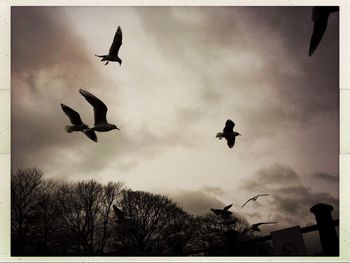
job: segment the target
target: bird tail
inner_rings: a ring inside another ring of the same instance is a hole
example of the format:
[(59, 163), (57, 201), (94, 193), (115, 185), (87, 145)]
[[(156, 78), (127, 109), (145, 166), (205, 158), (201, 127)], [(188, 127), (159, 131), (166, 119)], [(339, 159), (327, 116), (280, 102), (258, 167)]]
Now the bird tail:
[(73, 130), (73, 126), (71, 126), (67, 125), (66, 127), (65, 125), (65, 131), (69, 133), (71, 133), (75, 130)]
[(98, 140), (98, 139), (95, 132), (92, 128), (87, 128), (89, 129), (84, 129), (83, 132), (87, 137), (95, 142), (99, 141)]
[(107, 60), (107, 56), (105, 55), (96, 55), (95, 53), (95, 56), (102, 58), (101, 61), (103, 61)]
[(216, 138), (219, 138), (221, 140), (224, 136), (225, 135), (221, 132), (219, 132), (218, 134), (217, 132)]

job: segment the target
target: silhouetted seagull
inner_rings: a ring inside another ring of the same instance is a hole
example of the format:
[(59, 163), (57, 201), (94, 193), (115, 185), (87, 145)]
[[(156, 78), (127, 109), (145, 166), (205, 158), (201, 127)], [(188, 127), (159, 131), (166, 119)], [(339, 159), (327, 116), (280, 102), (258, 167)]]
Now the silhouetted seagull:
[(261, 231), (259, 227), (260, 225), (267, 224), (275, 224), (278, 222), (260, 222), (262, 223), (258, 223), (251, 225), (248, 229), (248, 230), (259, 231)]
[(232, 148), (234, 145), (236, 136), (242, 135), (240, 133), (232, 131), (235, 125), (235, 124), (232, 120), (228, 119), (222, 132), (217, 133), (216, 138), (219, 138), (220, 140), (223, 138), (225, 138), (227, 140), (227, 144), (229, 148)]
[(71, 122), (74, 125), (70, 126), (69, 125), (65, 126), (65, 130), (69, 133), (75, 132), (78, 131), (83, 132), (87, 137), (96, 142), (98, 141), (97, 137), (93, 129), (90, 129), (87, 125), (83, 123), (78, 112), (77, 112), (71, 108), (61, 103), (61, 105), (62, 109), (69, 118)]
[(262, 196), (266, 196), (270, 194), (260, 194), (258, 195), (257, 195), (249, 199), (243, 204), (241, 208), (243, 208), (248, 202), (252, 201), (256, 201), (258, 198), (258, 197)]
[(232, 204), (231, 204), (227, 206), (222, 209), (215, 209), (211, 208), (211, 211), (216, 215), (221, 217), (222, 219), (229, 218), (232, 213), (233, 212), (227, 210), (232, 207)]
[(326, 30), (330, 13), (339, 11), (339, 7), (337, 6), (317, 6), (313, 8), (312, 13), (312, 20), (314, 23), (313, 31), (310, 43), (309, 52), (309, 56), (311, 56), (317, 48)]
[(78, 90), (82, 96), (83, 95), (88, 102), (93, 106), (94, 110), (94, 118), (95, 120), (94, 127), (90, 129), (92, 129), (95, 131), (102, 132), (106, 132), (115, 129), (119, 129), (116, 125), (108, 123), (106, 117), (107, 112), (107, 108), (105, 104), (99, 99), (92, 94), (82, 89)]
[(125, 216), (124, 212), (115, 205), (113, 205), (113, 209), (117, 217), (117, 221), (123, 221), (132, 219), (131, 217)]
[(238, 220), (235, 216), (234, 218), (232, 215), (227, 217), (221, 219), (221, 220), (218, 221), (218, 223), (225, 225), (229, 225), (236, 224)]
[(121, 44), (122, 46), (122, 31), (119, 25), (118, 28), (116, 32), (114, 37), (113, 42), (109, 50), (109, 54), (107, 55), (94, 55), (102, 58), (101, 61), (106, 61), (105, 65), (106, 65), (110, 62), (108, 61), (115, 61), (119, 63), (121, 67), (122, 61), (118, 56), (118, 54)]

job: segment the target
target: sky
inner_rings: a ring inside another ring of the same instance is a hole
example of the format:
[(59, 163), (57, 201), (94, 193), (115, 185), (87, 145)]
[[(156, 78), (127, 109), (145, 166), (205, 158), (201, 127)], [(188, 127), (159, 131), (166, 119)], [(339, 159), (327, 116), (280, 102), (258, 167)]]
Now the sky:
[[(232, 203), (231, 211), (238, 213), (251, 223), (266, 221), (278, 221), (277, 225), (262, 227), (263, 233), (295, 225), (305, 226), (316, 223), (314, 217), (309, 211), (310, 207), (319, 202), (328, 203), (334, 206), (333, 219), (338, 218), (339, 180), (339, 13), (330, 14), (327, 31), (313, 57), (308, 57), (308, 48), (313, 26), (311, 19), (312, 7), (11, 7), (11, 130), (12, 167), (37, 167), (43, 170), (45, 177), (70, 182), (94, 179), (100, 182), (121, 181), (129, 188), (167, 195), (187, 211), (196, 215), (205, 215), (212, 208), (220, 208)], [(79, 133), (67, 134), (63, 128), (70, 123), (59, 104), (63, 103), (78, 111), (83, 121), (93, 125), (93, 109), (78, 92), (81, 88), (93, 93), (108, 106), (107, 120), (121, 129), (98, 134), (98, 144)], [(123, 64), (111, 63), (106, 66), (95, 55), (107, 54), (118, 25), (123, 29), (123, 42), (119, 54)], [(232, 149), (214, 136), (223, 129), (227, 119), (231, 119), (236, 123), (235, 130), (241, 134)], [(243, 209), (239, 208), (248, 198), (261, 193), (272, 194), (247, 204)]]

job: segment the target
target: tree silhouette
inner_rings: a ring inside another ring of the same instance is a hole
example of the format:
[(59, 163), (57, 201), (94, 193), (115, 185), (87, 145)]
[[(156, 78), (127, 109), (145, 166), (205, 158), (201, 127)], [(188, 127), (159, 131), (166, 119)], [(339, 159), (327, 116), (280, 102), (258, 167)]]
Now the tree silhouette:
[[(157, 255), (167, 253), (172, 253), (176, 250), (178, 250), (180, 245), (170, 241), (175, 237), (184, 236), (186, 223), (191, 217), (168, 198), (163, 196), (140, 191), (124, 190), (120, 205), (121, 209), (129, 219), (116, 223), (116, 235), (120, 245), (124, 252), (131, 254), (144, 255)], [(181, 240), (181, 248), (185, 245)], [(168, 234), (171, 232), (172, 236)]]
[(13, 170), (11, 174), (11, 202), (12, 255), (50, 256), (97, 255), (148, 255), (179, 256), (197, 254), (196, 250), (207, 255), (238, 255), (265, 255), (270, 247), (266, 245), (238, 247), (237, 241), (250, 239), (256, 234), (251, 231), (244, 231), (249, 225), (245, 219), (234, 213), (237, 223), (230, 225), (223, 225), (213, 212), (203, 216), (193, 216), (184, 211), (171, 200), (165, 196), (141, 191), (133, 191), (124, 187), (123, 183), (117, 182), (110, 182), (106, 186), (93, 180), (71, 183), (59, 183), (55, 181), (45, 179), (42, 172), (37, 168)]
[(102, 234), (101, 243), (100, 247), (98, 251), (99, 253), (103, 253), (105, 247), (107, 242), (107, 239), (111, 236), (112, 230), (111, 224), (109, 224), (113, 216), (112, 207), (114, 203), (118, 202), (118, 201), (121, 196), (121, 191), (124, 187), (123, 183), (117, 182), (119, 183), (113, 183), (111, 182), (107, 184), (107, 185), (103, 187), (103, 194), (101, 210), (101, 218), (103, 227)]
[(109, 223), (112, 216), (111, 211), (112, 203), (116, 203), (123, 185), (122, 183), (110, 183), (106, 186), (103, 186), (95, 181), (94, 180), (80, 182), (72, 185), (63, 184), (60, 188), (59, 200), (62, 216), (61, 215), (64, 230), (69, 232), (76, 244), (72, 244), (75, 250), (79, 253), (81, 252), (85, 254), (103, 253), (106, 243), (111, 231)]
[(55, 247), (57, 243), (55, 234), (58, 227), (59, 219), (58, 203), (56, 198), (57, 186), (56, 182), (52, 180), (43, 180), (40, 186), (40, 190), (37, 196), (37, 202), (33, 209), (33, 227), (35, 235), (36, 245), (36, 252), (43, 255), (49, 254), (49, 247)]
[(32, 223), (34, 208), (38, 202), (38, 198), (40, 195), (40, 187), (43, 181), (43, 173), (39, 169), (35, 168), (25, 169), (19, 168), (16, 170), (11, 172), (11, 226), (13, 235), (12, 238), (12, 251), (19, 254), (25, 253), (27, 244), (28, 238), (33, 232)]

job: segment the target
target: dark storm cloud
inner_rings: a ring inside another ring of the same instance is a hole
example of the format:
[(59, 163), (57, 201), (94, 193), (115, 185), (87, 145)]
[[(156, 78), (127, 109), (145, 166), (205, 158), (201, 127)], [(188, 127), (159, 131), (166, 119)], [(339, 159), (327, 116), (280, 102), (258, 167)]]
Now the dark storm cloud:
[[(33, 92), (37, 89), (35, 81), (41, 71), (53, 70), (58, 66), (56, 78), (65, 79), (67, 86), (61, 87), (64, 89), (71, 89), (77, 86), (83, 86), (97, 84), (102, 78), (92, 65), (88, 57), (94, 54), (85, 49), (80, 38), (74, 34), (61, 8), (49, 7), (12, 7), (11, 12), (11, 54), (12, 78), (16, 79), (20, 78), (28, 84)], [(14, 86), (15, 89), (22, 89), (23, 87)]]
[[(309, 42), (313, 26), (311, 19), (311, 7), (191, 7), (181, 8), (150, 8), (138, 9), (145, 31), (153, 37), (161, 50), (176, 63), (180, 61), (200, 79), (203, 87), (199, 96), (206, 103), (220, 102), (220, 97), (242, 98), (243, 103), (239, 105), (233, 99), (232, 113), (239, 111), (242, 121), (249, 127), (254, 126), (262, 136), (269, 136), (292, 123), (303, 126), (309, 125), (311, 121), (321, 115), (334, 119), (338, 114), (339, 104), (338, 100), (339, 74), (339, 47), (338, 14), (334, 14), (330, 19), (327, 31), (319, 49), (311, 58), (307, 56)], [(242, 70), (240, 64), (237, 68), (229, 63), (222, 63), (222, 57), (228, 57), (232, 63), (251, 59), (257, 61), (249, 66), (249, 70)], [(256, 96), (257, 92), (261, 93), (259, 108), (251, 106), (250, 102), (252, 97)], [(181, 13), (193, 12), (193, 20), (186, 20)], [(204, 107), (204, 111), (216, 111), (210, 107)], [(328, 133), (338, 134), (337, 127)], [(216, 86), (215, 79), (220, 79), (220, 86)], [(268, 87), (259, 86), (263, 83), (268, 83)], [(196, 52), (188, 53), (194, 47)], [(264, 97), (265, 92), (270, 95)]]
[[(100, 141), (97, 145), (90, 141), (83, 134), (66, 134), (63, 129), (69, 122), (60, 107), (60, 103), (65, 103), (80, 113), (83, 121), (89, 123), (92, 119), (92, 109), (78, 94), (79, 88), (87, 89), (101, 98), (108, 98), (107, 94), (113, 89), (113, 94), (117, 94), (118, 88), (113, 86), (102, 74), (99, 70), (101, 64), (93, 62), (93, 51), (86, 48), (82, 40), (72, 28), (72, 23), (60, 7), (12, 7), (11, 14), (11, 59), (12, 69), (11, 73), (12, 83), (12, 163), (13, 167), (22, 166), (37, 166), (53, 174), (62, 167), (66, 167), (71, 175), (74, 172), (90, 173), (103, 168), (110, 162), (121, 162), (120, 169), (127, 169), (137, 164), (140, 159), (152, 157), (166, 146), (187, 145), (190, 141), (185, 135), (180, 138), (176, 132), (156, 134), (148, 127), (140, 127), (134, 132), (137, 136), (129, 132), (124, 132), (125, 122), (121, 116), (115, 115), (109, 110), (109, 116), (118, 116), (118, 125), (122, 130), (118, 135), (110, 136), (108, 141), (103, 142), (104, 135), (100, 134)], [(198, 114), (196, 110), (192, 111), (186, 110), (185, 114), (190, 120)], [(72, 101), (80, 103), (74, 105)]]
[(197, 190), (180, 190), (168, 192), (165, 194), (172, 199), (181, 207), (186, 211), (192, 214), (197, 215), (204, 215), (210, 212), (210, 208), (223, 208), (228, 204), (225, 204), (217, 198), (217, 195), (221, 195), (223, 191), (219, 188), (207, 187)]
[(322, 180), (329, 183), (337, 183), (339, 182), (339, 178), (338, 176), (334, 176), (326, 173), (314, 173), (313, 175), (312, 173), (312, 178)]
[(13, 166), (26, 165), (41, 165), (46, 163), (49, 155), (70, 144), (62, 134), (63, 126), (68, 120), (60, 108), (65, 91), (71, 92), (72, 96), (77, 94), (77, 89), (95, 86), (98, 82), (101, 87), (106, 83), (87, 57), (93, 55), (86, 50), (80, 39), (71, 30), (68, 22), (60, 8), (34, 7), (11, 7), (11, 61), (12, 69), (11, 73), (12, 85), (12, 161)]
[(260, 219), (262, 218), (262, 214), (258, 212), (251, 212), (253, 213), (248, 212), (244, 214), (246, 215), (246, 216), (251, 219)]
[(338, 206), (339, 199), (326, 192), (320, 192), (308, 186), (305, 186), (300, 176), (291, 168), (284, 165), (277, 164), (268, 168), (259, 170), (252, 179), (245, 182), (245, 189), (253, 192), (267, 191), (271, 194), (270, 198), (266, 199), (265, 210), (272, 214), (274, 219), (279, 222), (280, 225), (288, 226), (296, 224), (302, 225), (313, 224), (315, 220), (314, 217), (309, 210), (313, 205), (320, 203), (326, 203), (332, 205), (335, 209), (333, 215), (336, 219), (338, 216)]
[(255, 175), (253, 180), (245, 181), (243, 187), (250, 191), (265, 191), (275, 187), (280, 187), (278, 186), (285, 184), (294, 185), (298, 185), (302, 182), (300, 178), (294, 170), (287, 166), (279, 164), (275, 164), (265, 169), (260, 169)]

